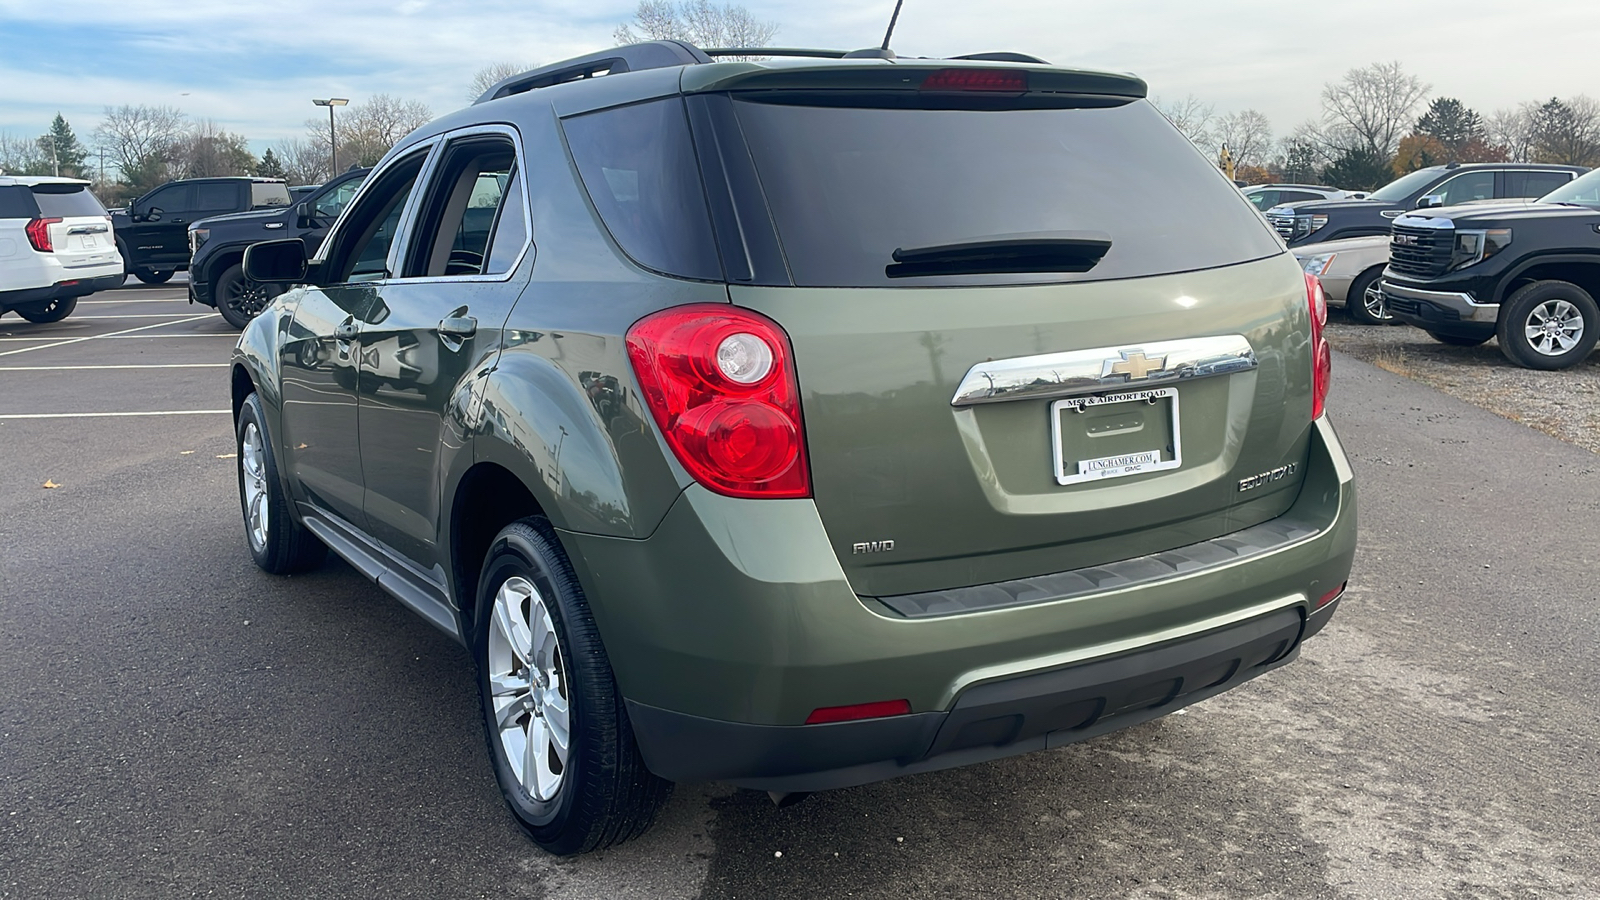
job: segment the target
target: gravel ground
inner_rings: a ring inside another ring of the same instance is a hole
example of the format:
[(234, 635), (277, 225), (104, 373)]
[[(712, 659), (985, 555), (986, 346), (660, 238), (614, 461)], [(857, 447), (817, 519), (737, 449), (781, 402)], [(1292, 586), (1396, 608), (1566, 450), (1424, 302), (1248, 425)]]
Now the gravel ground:
[[(1477, 347), (1455, 347), (1438, 343), (1421, 330), (1409, 326), (1371, 327), (1352, 324), (1341, 310), (1331, 310), (1327, 335), (1333, 349), (1435, 388), (1453, 396), (1596, 453), (1600, 450), (1600, 354), (1579, 365), (1563, 371), (1536, 371), (1515, 366), (1502, 355), (1495, 339)], [(1336, 362), (1334, 380), (1337, 394), (1338, 370)]]

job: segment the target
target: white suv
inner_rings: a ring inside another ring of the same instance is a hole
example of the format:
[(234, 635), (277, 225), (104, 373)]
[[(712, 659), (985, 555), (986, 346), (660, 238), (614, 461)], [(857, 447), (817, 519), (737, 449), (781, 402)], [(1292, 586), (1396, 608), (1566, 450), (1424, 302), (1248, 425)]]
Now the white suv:
[(123, 260), (115, 245), (110, 217), (85, 180), (43, 176), (0, 176), (0, 314), (13, 310), (29, 321), (38, 323), (57, 322), (71, 313), (79, 297), (119, 286), (124, 278)]

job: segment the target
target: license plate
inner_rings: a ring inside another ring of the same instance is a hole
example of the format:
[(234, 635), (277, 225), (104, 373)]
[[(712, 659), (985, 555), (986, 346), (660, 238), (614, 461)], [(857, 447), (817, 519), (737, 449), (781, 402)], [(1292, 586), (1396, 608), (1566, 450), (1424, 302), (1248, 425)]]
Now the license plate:
[(1054, 474), (1058, 484), (1067, 485), (1170, 470), (1181, 466), (1178, 389), (1168, 387), (1058, 400), (1051, 405)]

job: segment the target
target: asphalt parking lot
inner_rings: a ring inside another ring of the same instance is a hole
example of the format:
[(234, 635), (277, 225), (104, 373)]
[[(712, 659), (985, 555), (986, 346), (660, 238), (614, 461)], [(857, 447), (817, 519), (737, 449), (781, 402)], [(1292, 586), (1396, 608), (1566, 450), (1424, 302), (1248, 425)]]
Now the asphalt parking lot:
[(235, 333), (211, 310), (186, 304), (183, 285), (134, 286), (94, 296), (55, 326), (0, 320), (0, 898), (291, 897), (704, 898), (765, 897), (1499, 898), (1600, 896), (1600, 592), (1592, 572), (1600, 549), (1600, 459), (1590, 452), (1341, 355), (1330, 408), (1357, 470), (1363, 525), (1357, 569), (1340, 613), (1295, 664), (1167, 719), (1060, 750), (826, 794), (779, 811), (762, 795), (716, 786), (682, 786), (645, 839), (581, 859), (553, 860), (524, 839), (503, 808), (488, 767), (466, 653), (335, 559), (312, 574), (283, 580), (257, 571), (245, 551), (237, 507), (226, 364)]

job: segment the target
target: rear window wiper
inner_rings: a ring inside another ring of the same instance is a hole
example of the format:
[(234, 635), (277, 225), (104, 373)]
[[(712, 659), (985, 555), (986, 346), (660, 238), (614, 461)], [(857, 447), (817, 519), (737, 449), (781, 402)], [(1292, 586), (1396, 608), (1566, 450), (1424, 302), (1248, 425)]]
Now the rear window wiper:
[(1080, 273), (1089, 271), (1103, 258), (1112, 245), (1112, 238), (1103, 232), (1075, 231), (1071, 232), (1038, 232), (996, 235), (953, 243), (909, 248), (897, 248), (892, 254), (893, 263), (885, 268), (886, 277), (897, 278), (930, 275), (1019, 273)]

